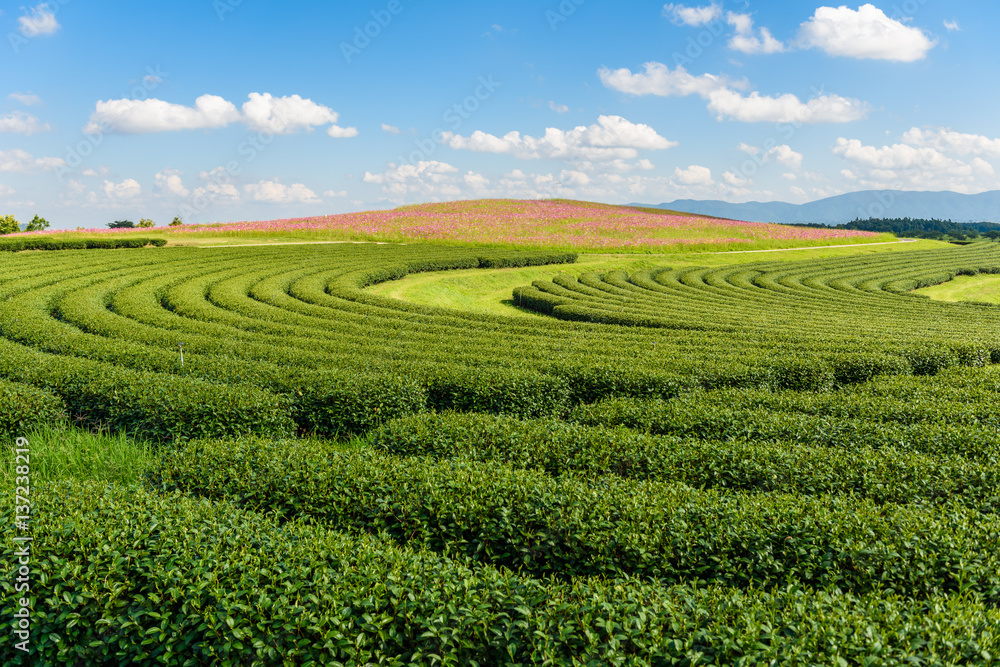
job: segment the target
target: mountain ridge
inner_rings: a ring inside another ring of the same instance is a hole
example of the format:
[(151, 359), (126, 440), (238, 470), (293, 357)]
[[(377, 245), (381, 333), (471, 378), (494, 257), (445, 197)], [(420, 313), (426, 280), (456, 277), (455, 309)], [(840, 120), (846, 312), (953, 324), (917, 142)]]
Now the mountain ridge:
[(733, 203), (717, 200), (700, 200), (686, 199), (652, 205), (639, 203), (634, 205), (716, 217), (759, 222), (774, 222), (786, 224), (809, 223), (832, 225), (843, 224), (859, 218), (917, 218), (951, 220), (955, 222), (1000, 222), (1000, 190), (968, 195), (951, 191), (932, 191), (866, 190), (834, 196), (802, 204), (794, 204), (782, 201)]

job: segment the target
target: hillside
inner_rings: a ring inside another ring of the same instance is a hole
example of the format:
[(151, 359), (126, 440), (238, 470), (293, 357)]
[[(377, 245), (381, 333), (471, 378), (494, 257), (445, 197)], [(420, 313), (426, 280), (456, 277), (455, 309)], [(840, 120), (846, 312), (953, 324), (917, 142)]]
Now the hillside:
[(228, 243), (252, 240), (283, 241), (355, 241), (403, 243), (428, 242), (510, 248), (561, 250), (581, 252), (661, 252), (673, 250), (753, 250), (892, 240), (890, 236), (856, 230), (809, 229), (717, 218), (668, 211), (567, 200), (473, 200), (404, 206), (395, 209), (301, 218), (131, 230), (92, 229), (82, 233), (95, 235), (140, 233), (162, 235), (173, 244), (203, 244), (210, 241)]

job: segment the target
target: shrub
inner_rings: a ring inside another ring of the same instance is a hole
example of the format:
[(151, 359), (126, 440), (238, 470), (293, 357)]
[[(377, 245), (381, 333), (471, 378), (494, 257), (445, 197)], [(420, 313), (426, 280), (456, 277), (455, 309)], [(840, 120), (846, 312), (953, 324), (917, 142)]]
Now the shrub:
[(62, 400), (51, 392), (23, 384), (0, 380), (0, 438), (12, 438), (22, 436), (30, 430), (47, 425), (55, 425), (66, 421), (66, 407)]
[(30, 232), (35, 231), (44, 231), (50, 227), (50, 223), (46, 219), (42, 218), (36, 214), (32, 220), (26, 227), (25, 230)]

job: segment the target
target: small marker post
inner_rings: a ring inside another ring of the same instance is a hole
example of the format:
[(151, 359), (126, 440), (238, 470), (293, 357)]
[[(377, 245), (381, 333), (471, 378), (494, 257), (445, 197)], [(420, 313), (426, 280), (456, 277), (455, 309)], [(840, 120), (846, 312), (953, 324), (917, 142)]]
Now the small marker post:
[(182, 369), (184, 365), (183, 350), (183, 342), (179, 342), (180, 358), (180, 365)]

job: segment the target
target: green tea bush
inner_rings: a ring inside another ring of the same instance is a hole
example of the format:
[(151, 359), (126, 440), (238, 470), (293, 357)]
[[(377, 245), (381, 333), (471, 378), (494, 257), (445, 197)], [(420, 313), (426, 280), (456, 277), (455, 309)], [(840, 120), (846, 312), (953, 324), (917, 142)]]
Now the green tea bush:
[[(521, 577), (483, 565), (472, 568), (445, 558), (296, 522), (283, 523), (222, 503), (205, 503), (179, 495), (162, 496), (140, 489), (79, 482), (40, 490), (32, 529), (31, 636), (24, 654), (13, 647), (17, 637), (9, 634), (4, 664), (261, 665), (289, 661), (299, 664), (633, 664), (770, 664), (794, 657), (812, 664), (989, 664), (1000, 649), (998, 610), (967, 595), (931, 598), (916, 603), (885, 592), (862, 596), (794, 588), (764, 592), (701, 584), (663, 587), (635, 580), (578, 579), (565, 583)], [(14, 585), (15, 544), (9, 539), (13, 518), (10, 504), (0, 508), (3, 542), (0, 558), (0, 622), (10, 628), (20, 607)]]
[(25, 435), (29, 431), (39, 427), (66, 423), (66, 407), (62, 400), (51, 392), (23, 384), (0, 380), (0, 439), (15, 438)]
[(272, 512), (287, 519), (310, 519), (336, 529), (383, 535), (405, 545), (427, 548), (444, 555), (510, 568), (531, 576), (640, 576), (671, 584), (696, 580), (740, 587), (775, 588), (795, 584), (860, 593), (891, 591), (922, 597), (961, 592), (976, 595), (992, 605), (1000, 601), (1000, 516), (984, 515), (951, 502), (940, 507), (883, 506), (849, 497), (816, 497), (695, 490), (685, 485), (631, 481), (608, 475), (592, 482), (571, 477), (553, 478), (541, 472), (515, 469), (495, 463), (392, 457), (369, 451), (333, 451), (321, 444), (290, 441), (197, 441), (171, 450), (149, 473), (150, 485), (167, 493), (178, 491), (217, 500), (230, 499), (247, 508)]

